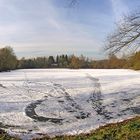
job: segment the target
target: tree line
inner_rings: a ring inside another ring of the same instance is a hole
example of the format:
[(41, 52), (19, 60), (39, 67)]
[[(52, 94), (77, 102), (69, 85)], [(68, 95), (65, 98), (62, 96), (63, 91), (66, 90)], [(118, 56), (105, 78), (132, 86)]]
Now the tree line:
[(63, 55), (57, 55), (56, 57), (52, 56), (46, 57), (41, 57), (31, 58), (27, 59), (23, 58), (18, 61), (18, 68), (22, 69), (25, 68), (71, 68), (75, 69), (80, 68), (89, 68), (89, 59), (84, 57), (84, 56), (80, 55), (82, 56), (78, 57), (74, 55), (70, 55), (70, 56), (62, 54)]
[(84, 57), (83, 55), (79, 56), (71, 55), (57, 55), (56, 57), (52, 56), (44, 57), (28, 58), (24, 58), (18, 59), (17, 58), (12, 48), (10, 47), (5, 47), (0, 49), (0, 71), (8, 71), (16, 69), (26, 69), (45, 68), (63, 68), (78, 69), (82, 68), (83, 69), (89, 68), (94, 69), (114, 69), (129, 68), (133, 69), (140, 70), (140, 52), (137, 52), (133, 54), (129, 57), (122, 58), (118, 58), (117, 56), (113, 54), (109, 55), (108, 59), (98, 60), (89, 59), (88, 57)]

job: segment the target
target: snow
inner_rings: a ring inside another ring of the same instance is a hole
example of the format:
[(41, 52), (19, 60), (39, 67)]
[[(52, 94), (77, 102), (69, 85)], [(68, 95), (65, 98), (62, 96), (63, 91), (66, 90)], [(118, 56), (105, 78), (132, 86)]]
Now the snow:
[(52, 136), (63, 134), (75, 134), (88, 132), (93, 129), (106, 124), (112, 122), (120, 121), (140, 114), (140, 71), (125, 70), (121, 69), (122, 70), (90, 69), (85, 70), (81, 69), (77, 70), (63, 69), (26, 69), (9, 72), (4, 72), (0, 73), (0, 122), (2, 128), (12, 135), (17, 135), (23, 139), (28, 139), (42, 135), (46, 134)]

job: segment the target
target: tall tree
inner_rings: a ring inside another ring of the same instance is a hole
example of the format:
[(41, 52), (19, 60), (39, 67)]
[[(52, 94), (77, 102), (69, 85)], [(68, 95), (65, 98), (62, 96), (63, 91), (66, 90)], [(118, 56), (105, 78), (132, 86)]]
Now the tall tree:
[(72, 55), (70, 59), (70, 66), (69, 64), (70, 68), (78, 69), (81, 68), (81, 62), (79, 58), (73, 55)]
[(48, 61), (48, 66), (52, 67), (51, 66), (55, 63), (54, 57), (53, 56), (49, 56)]

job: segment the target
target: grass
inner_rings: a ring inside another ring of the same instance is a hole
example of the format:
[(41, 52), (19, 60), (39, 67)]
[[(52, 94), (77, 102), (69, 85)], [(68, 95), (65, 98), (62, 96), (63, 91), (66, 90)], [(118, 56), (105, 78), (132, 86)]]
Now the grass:
[(20, 140), (17, 138), (12, 137), (9, 135), (4, 131), (0, 129), (0, 140)]
[[(96, 130), (92, 131), (88, 134), (82, 134), (74, 136), (58, 136), (54, 138), (45, 137), (40, 140), (140, 140), (140, 117), (134, 117), (136, 118), (126, 120), (122, 122), (111, 124), (110, 124), (103, 126)], [(35, 139), (38, 140), (40, 139)]]
[[(134, 117), (136, 118), (126, 120), (122, 122), (109, 124), (101, 127), (99, 129), (89, 132), (91, 133), (86, 134), (82, 134), (74, 136), (57, 136), (53, 138), (50, 138), (47, 136), (43, 138), (39, 139), (33, 139), (36, 140), (140, 140), (140, 116), (138, 117)], [(10, 136), (5, 132), (1, 130), (0, 131), (0, 140), (20, 140), (17, 138), (13, 138)]]

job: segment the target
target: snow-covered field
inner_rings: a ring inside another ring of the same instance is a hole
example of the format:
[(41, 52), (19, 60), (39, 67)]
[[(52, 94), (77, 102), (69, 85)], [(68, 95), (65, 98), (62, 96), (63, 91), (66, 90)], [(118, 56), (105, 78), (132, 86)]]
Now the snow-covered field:
[(36, 69), (32, 70), (16, 70), (16, 71), (0, 73), (0, 126), (14, 136), (14, 134), (18, 135), (24, 139), (29, 139), (32, 137), (34, 137), (47, 134), (51, 136), (63, 134), (77, 134), (83, 132), (87, 132), (91, 130), (96, 128), (101, 125), (112, 122), (120, 121), (140, 114), (140, 72), (129, 70), (79, 70), (57, 69)]

